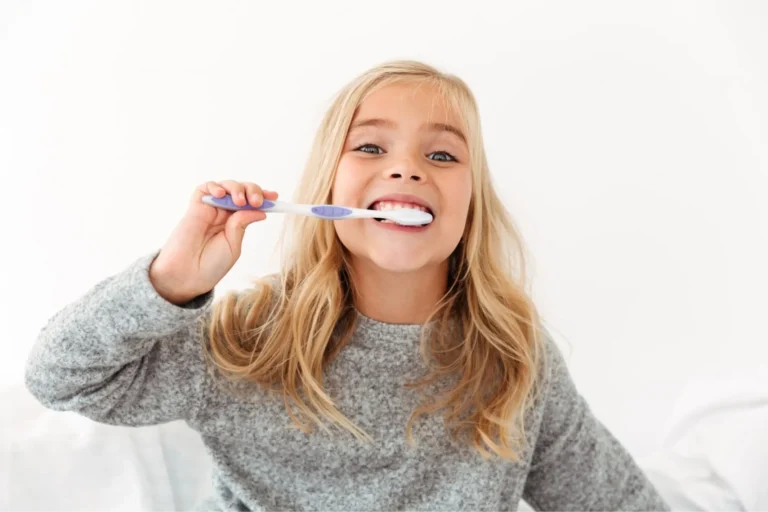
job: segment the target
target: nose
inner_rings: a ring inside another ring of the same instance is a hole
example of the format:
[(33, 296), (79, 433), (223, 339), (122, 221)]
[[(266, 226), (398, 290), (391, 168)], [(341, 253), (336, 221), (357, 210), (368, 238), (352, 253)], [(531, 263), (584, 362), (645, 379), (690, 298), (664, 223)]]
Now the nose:
[(385, 170), (384, 175), (385, 179), (397, 179), (412, 182), (421, 182), (426, 181), (426, 173), (418, 167), (415, 162), (407, 161)]

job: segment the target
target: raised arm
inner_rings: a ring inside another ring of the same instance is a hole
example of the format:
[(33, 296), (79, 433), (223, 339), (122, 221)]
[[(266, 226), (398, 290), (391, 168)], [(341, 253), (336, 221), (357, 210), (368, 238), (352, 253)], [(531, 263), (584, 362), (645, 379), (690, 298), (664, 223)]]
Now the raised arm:
[(41, 331), (27, 361), (25, 379), (28, 390), (45, 406), (54, 410), (73, 411), (97, 421), (110, 424), (136, 426), (156, 424), (178, 419), (189, 419), (195, 415), (203, 403), (206, 375), (199, 325), (204, 321), (213, 297), (212, 291), (180, 306), (169, 302), (157, 293), (149, 278), (149, 267), (157, 254), (142, 256), (121, 272), (102, 280), (81, 297), (55, 314)]
[(202, 199), (208, 193), (220, 198), (229, 192), (237, 205), (259, 206), (264, 198), (277, 199), (277, 192), (263, 192), (257, 184), (229, 181), (206, 182), (195, 189), (185, 213), (161, 250), (138, 260), (125, 270), (100, 282), (82, 297), (55, 315), (42, 330), (28, 359), (25, 379), (28, 390), (44, 405), (52, 409), (74, 411), (101, 422), (124, 425), (148, 425), (195, 416), (204, 404), (208, 374), (205, 361), (202, 329), (213, 298), (213, 289), (239, 259), (246, 226), (265, 218), (264, 212), (254, 210), (230, 211), (205, 204)]

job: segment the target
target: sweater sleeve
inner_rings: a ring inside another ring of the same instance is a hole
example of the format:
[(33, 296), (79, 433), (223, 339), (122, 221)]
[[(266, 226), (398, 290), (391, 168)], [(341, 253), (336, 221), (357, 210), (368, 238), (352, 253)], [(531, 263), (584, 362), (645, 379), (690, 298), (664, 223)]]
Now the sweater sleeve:
[(561, 353), (552, 340), (547, 335), (547, 376), (543, 400), (543, 414), (523, 497), (535, 510), (586, 510), (647, 511), (670, 510), (667, 505), (625, 448), (592, 413), (583, 397), (577, 392)]
[(26, 361), (25, 384), (30, 393), (44, 406), (54, 410), (75, 412), (101, 423), (128, 426), (145, 426), (194, 417), (202, 407), (207, 377), (199, 321), (204, 321), (213, 299), (213, 290), (181, 306), (170, 303), (159, 295), (149, 279), (149, 267), (159, 253), (155, 251), (136, 260), (119, 273), (106, 278), (54, 315), (41, 330)]

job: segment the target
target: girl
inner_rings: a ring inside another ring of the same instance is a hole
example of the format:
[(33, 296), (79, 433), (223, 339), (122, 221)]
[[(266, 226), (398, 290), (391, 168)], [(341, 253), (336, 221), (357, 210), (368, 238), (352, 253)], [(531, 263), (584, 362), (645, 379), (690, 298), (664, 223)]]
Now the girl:
[(26, 385), (47, 408), (74, 411), (105, 424), (142, 426), (183, 419), (202, 436), (215, 464), (214, 494), (200, 510), (515, 510), (521, 498), (540, 510), (664, 510), (668, 508), (627, 452), (593, 415), (573, 385), (563, 359), (545, 330), (525, 289), (521, 241), (490, 182), (475, 99), (462, 80), (411, 61), (389, 63), (366, 72), (342, 90), (322, 121), (296, 200), (377, 209), (416, 208), (432, 212), (435, 221), (424, 227), (404, 227), (374, 219), (329, 221), (297, 216), (290, 218), (293, 240), (280, 274), (213, 302), (213, 289), (238, 259), (246, 226), (266, 218), (262, 211), (228, 212), (202, 203), (203, 194), (232, 195), (238, 205), (257, 205), (278, 195), (249, 182), (211, 181), (196, 189), (188, 210), (164, 246), (103, 281), (53, 317), (43, 329), (27, 362)]

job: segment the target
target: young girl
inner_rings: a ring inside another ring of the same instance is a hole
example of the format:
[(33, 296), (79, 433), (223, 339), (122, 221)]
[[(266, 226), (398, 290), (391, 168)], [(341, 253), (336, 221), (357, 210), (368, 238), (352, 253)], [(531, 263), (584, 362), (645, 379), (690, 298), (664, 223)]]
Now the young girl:
[(595, 418), (571, 381), (566, 365), (542, 324), (525, 288), (521, 241), (490, 181), (475, 99), (462, 80), (411, 61), (388, 63), (363, 74), (343, 89), (322, 121), (296, 200), (302, 203), (326, 203), (372, 209), (415, 208), (431, 212), (435, 220), (425, 227), (404, 227), (377, 219), (332, 221), (291, 216), (293, 241), (279, 275), (213, 302), (213, 289), (239, 258), (246, 225), (266, 219), (263, 211), (224, 211), (201, 202), (202, 195), (232, 195), (236, 204), (257, 206), (278, 195), (249, 182), (206, 182), (196, 190), (186, 213), (164, 246), (103, 281), (52, 318), (42, 331), (27, 363), (26, 386), (40, 402), (51, 409), (74, 411), (102, 423), (141, 426), (183, 419), (202, 436), (215, 465), (214, 494), (200, 510), (515, 510), (521, 498), (540, 510), (667, 510), (666, 505), (621, 444)]

